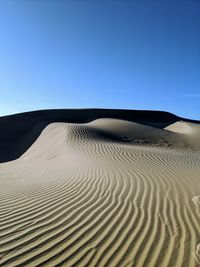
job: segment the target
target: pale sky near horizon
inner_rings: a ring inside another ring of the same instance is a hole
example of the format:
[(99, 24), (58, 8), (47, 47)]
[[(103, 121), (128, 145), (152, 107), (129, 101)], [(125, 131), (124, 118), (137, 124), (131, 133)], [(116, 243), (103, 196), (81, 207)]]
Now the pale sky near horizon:
[(158, 1), (144, 0), (114, 0), (68, 0), (0, 0), (0, 116), (10, 114), (32, 110), (55, 108), (114, 108), (164, 110), (171, 112), (177, 115), (200, 120), (200, 0), (162, 0)]

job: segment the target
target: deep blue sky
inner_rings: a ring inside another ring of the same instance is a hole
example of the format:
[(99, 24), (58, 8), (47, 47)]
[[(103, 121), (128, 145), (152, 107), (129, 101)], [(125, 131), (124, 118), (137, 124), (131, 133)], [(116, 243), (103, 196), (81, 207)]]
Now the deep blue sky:
[(0, 0), (0, 115), (8, 114), (30, 110), (52, 108), (102, 107), (107, 108), (146, 109), (166, 110), (186, 117), (200, 119), (200, 0), (169, 0), (152, 1), (148, 0), (120, 0), (65, 0)]

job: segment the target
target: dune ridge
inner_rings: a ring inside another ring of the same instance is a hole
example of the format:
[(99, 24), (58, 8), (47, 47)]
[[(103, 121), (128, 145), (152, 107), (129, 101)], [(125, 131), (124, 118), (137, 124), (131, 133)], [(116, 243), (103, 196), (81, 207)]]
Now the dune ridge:
[[(183, 134), (174, 130), (173, 122), (172, 127), (168, 126), (162, 128), (125, 120), (105, 118), (101, 118), (85, 123), (68, 123), (58, 122), (49, 124), (44, 128), (39, 136), (26, 151), (16, 160), (0, 164), (0, 266), (121, 266), (199, 266), (200, 258), (199, 248), (200, 240), (200, 148), (194, 149), (194, 143)], [(200, 125), (189, 125), (197, 130)]]
[(106, 109), (96, 109), (69, 109), (47, 110), (42, 110), (22, 113), (0, 117), (0, 163), (7, 162), (19, 158), (35, 141), (46, 127), (51, 123), (59, 122), (74, 123), (87, 123), (97, 119), (108, 118), (127, 120), (131, 122), (140, 123), (159, 128), (163, 128), (168, 126), (173, 123), (180, 121), (184, 121), (194, 123), (200, 123), (200, 121), (196, 121), (178, 117), (172, 113), (160, 111), (132, 110)]

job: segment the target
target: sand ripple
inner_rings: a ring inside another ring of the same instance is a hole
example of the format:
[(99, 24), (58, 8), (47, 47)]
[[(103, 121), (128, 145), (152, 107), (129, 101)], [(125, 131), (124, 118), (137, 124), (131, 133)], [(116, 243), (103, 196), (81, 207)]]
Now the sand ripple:
[[(115, 123), (115, 127), (121, 126), (111, 133), (106, 121), (106, 128), (102, 123), (78, 124), (54, 123), (49, 125), (36, 141), (22, 157), (12, 162), (0, 164), (0, 266), (106, 266), (170, 266), (198, 266), (200, 262), (200, 197), (200, 154), (196, 151), (173, 149), (161, 145), (157, 147), (148, 143), (139, 145), (132, 142), (136, 125), (126, 125), (126, 132), (123, 132), (124, 122)], [(157, 133), (153, 130), (154, 138)], [(141, 125), (139, 132), (143, 129)], [(128, 135), (127, 139), (123, 138)]]

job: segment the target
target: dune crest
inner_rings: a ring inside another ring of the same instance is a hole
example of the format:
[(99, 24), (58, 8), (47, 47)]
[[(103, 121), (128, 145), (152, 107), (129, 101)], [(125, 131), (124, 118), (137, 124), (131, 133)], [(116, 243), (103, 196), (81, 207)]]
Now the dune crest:
[(180, 121), (172, 124), (166, 127), (165, 126), (165, 131), (166, 130), (183, 135), (187, 143), (191, 145), (191, 146), (195, 148), (196, 147), (200, 148), (200, 125), (195, 123), (187, 122)]
[(199, 125), (192, 123), (180, 121), (175, 123), (174, 123), (164, 128), (167, 130), (178, 133), (187, 134), (195, 134), (200, 133), (200, 125)]

